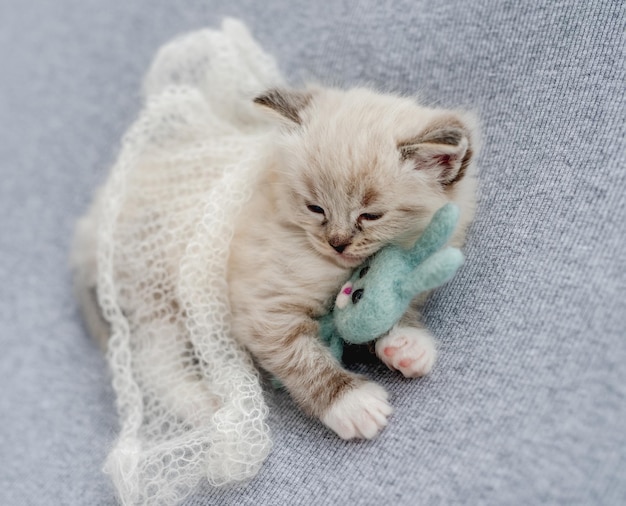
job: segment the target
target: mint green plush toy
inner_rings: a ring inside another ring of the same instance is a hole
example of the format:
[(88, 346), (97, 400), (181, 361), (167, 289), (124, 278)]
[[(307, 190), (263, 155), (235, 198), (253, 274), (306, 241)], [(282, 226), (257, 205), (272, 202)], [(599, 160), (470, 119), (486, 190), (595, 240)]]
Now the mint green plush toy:
[(341, 289), (332, 311), (320, 319), (320, 337), (330, 348), (337, 359), (342, 359), (344, 343), (361, 344), (373, 341), (387, 333), (397, 323), (408, 308), (411, 301), (419, 294), (442, 285), (454, 275), (463, 262), (463, 256), (459, 249), (451, 247), (441, 249), (449, 240), (458, 222), (459, 210), (454, 204), (448, 204), (437, 211), (425, 231), (410, 250), (391, 245), (386, 246), (355, 270), (351, 278)]

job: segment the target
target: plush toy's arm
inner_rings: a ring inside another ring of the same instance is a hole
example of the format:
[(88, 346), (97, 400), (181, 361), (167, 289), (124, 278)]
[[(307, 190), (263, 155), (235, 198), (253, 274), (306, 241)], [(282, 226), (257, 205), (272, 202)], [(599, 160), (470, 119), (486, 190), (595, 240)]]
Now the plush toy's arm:
[(400, 288), (405, 298), (410, 300), (417, 294), (433, 289), (443, 284), (452, 278), (464, 261), (464, 257), (460, 250), (456, 248), (449, 247), (436, 253), (426, 259), (416, 268), (412, 271), (410, 275), (401, 281)]

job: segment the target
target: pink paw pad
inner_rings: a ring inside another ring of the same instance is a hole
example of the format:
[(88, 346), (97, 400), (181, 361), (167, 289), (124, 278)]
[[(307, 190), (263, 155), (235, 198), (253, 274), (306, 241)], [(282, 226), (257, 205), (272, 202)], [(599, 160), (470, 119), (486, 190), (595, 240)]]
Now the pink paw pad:
[(385, 347), (383, 351), (384, 355), (388, 357), (392, 357), (396, 352), (398, 348), (394, 347)]
[(402, 367), (407, 367), (411, 365), (414, 361), (413, 359), (410, 359), (406, 358), (408, 359), (403, 359), (399, 361), (399, 366)]

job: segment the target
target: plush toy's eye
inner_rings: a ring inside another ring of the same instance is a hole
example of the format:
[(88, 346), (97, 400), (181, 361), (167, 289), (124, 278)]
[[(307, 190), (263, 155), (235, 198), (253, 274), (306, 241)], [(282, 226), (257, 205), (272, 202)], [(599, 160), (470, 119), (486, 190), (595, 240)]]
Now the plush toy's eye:
[(368, 272), (369, 270), (369, 266), (366, 266), (362, 268), (359, 273), (359, 279), (363, 278)]
[(314, 213), (319, 214), (325, 214), (325, 213), (324, 209), (316, 205), (307, 205), (308, 210)]
[(357, 304), (362, 297), (364, 292), (364, 289), (356, 289), (352, 294), (352, 300), (353, 304)]

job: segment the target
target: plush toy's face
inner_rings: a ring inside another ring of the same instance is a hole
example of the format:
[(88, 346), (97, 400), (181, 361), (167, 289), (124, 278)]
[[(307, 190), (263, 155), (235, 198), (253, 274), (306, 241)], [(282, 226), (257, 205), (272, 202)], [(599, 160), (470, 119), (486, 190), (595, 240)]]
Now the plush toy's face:
[(371, 341), (385, 333), (397, 322), (402, 315), (410, 299), (400, 288), (401, 280), (410, 268), (402, 258), (402, 252), (398, 248), (388, 246), (355, 271), (351, 279), (342, 287), (335, 301), (334, 318), (337, 329), (345, 341), (355, 344), (360, 344)]
[(438, 211), (422, 236), (410, 250), (405, 250), (397, 246), (389, 245), (378, 252), (355, 271), (352, 277), (341, 289), (336, 299), (333, 315), (334, 324), (342, 339), (348, 343), (361, 344), (374, 340), (386, 333), (399, 321), (413, 298), (418, 294), (436, 287), (449, 280), (463, 262), (463, 257), (460, 251), (454, 248), (447, 248), (440, 250), (450, 238), (458, 220), (458, 208), (449, 203)]

